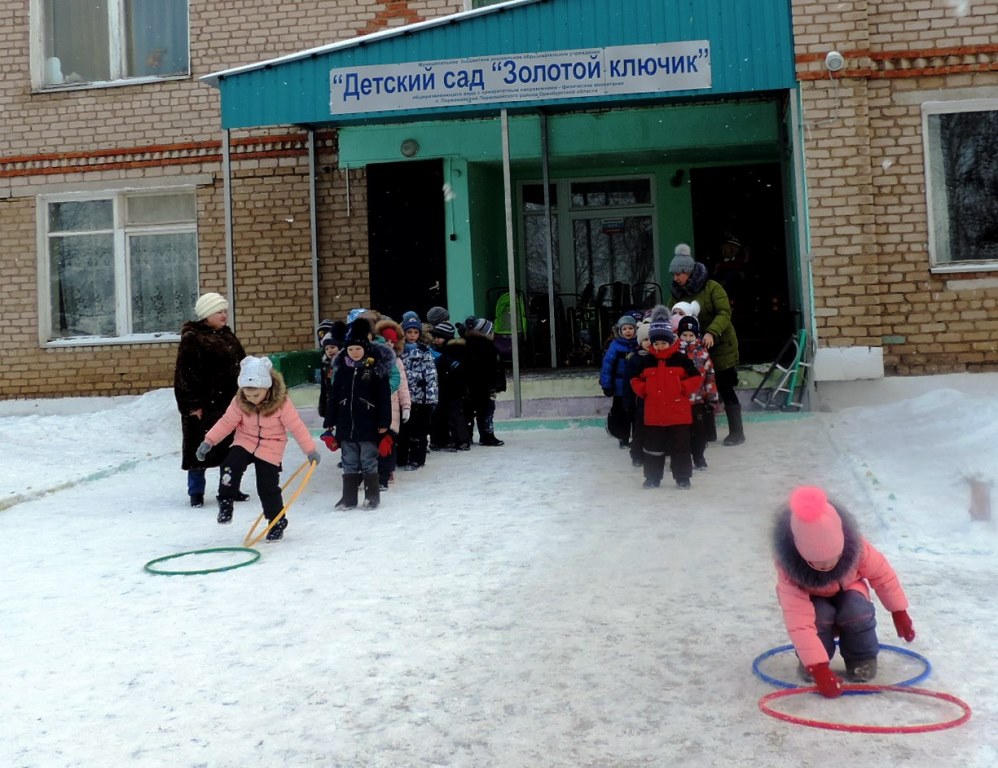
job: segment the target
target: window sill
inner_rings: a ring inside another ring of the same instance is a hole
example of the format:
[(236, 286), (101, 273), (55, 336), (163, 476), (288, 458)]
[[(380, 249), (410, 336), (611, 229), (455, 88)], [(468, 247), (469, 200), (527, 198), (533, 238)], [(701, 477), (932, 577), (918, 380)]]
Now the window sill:
[(989, 261), (973, 262), (959, 262), (948, 264), (934, 265), (930, 267), (930, 274), (968, 274), (984, 272), (994, 272), (998, 271), (998, 261), (990, 260)]
[(112, 81), (77, 82), (47, 85), (34, 85), (31, 93), (38, 95), (61, 92), (112, 88), (175, 81), (191, 80), (191, 74), (179, 74), (159, 77), (155, 76), (134, 78)]
[(180, 341), (180, 334), (174, 332), (154, 334), (136, 334), (119, 337), (84, 336), (61, 339), (43, 340), (41, 347), (55, 349), (62, 348), (104, 346), (119, 346), (141, 344), (166, 343), (175, 343)]

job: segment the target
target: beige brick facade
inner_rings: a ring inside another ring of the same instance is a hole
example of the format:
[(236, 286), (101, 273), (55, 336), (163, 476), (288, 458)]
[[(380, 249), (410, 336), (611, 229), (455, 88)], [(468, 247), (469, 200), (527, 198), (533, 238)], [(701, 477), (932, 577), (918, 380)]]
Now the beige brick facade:
[[(921, 103), (951, 91), (972, 98), (998, 94), (998, 3), (878, 2), (821, 2), (793, 0), (795, 46), (802, 97), (816, 332), (821, 347), (883, 347), (887, 373), (905, 374), (998, 369), (998, 272), (932, 274), (929, 268)], [(5, 24), (0, 34), (0, 109), (3, 130), (0, 163), (0, 341), (6, 364), (0, 398), (137, 393), (172, 384), (174, 342), (43, 348), (39, 345), (36, 196), (48, 189), (155, 179), (197, 178), (200, 289), (226, 291), (224, 204), (218, 92), (196, 79), (205, 74), (464, 9), (464, 0), (313, 0), (304, 4), (254, 0), (231, 4), (190, 0), (191, 77), (118, 87), (32, 92), (30, 72), (30, 2), (0, 0)], [(235, 324), (247, 351), (258, 354), (311, 347), (313, 321), (307, 132), (286, 127), (233, 132), (231, 143)], [(317, 175), (319, 312), (334, 317), (369, 302), (365, 172), (338, 169), (335, 131), (317, 133)], [(844, 55), (847, 66), (831, 79), (823, 65), (825, 54), (834, 48)]]
[[(822, 347), (882, 346), (887, 374), (927, 374), (945, 372), (998, 370), (998, 273), (985, 271), (933, 274), (929, 267), (929, 239), (921, 103), (958, 96), (965, 99), (998, 97), (998, 3), (877, 2), (828, 3), (793, 1), (795, 46), (803, 105), (817, 339)], [(846, 58), (846, 67), (830, 79), (823, 62), (829, 50), (838, 50)]]

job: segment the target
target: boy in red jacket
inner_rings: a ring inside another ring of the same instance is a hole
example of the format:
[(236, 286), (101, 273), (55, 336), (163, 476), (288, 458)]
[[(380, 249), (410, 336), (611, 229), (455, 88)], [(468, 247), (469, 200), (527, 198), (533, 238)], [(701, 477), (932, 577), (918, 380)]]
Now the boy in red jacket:
[(670, 325), (668, 308), (659, 305), (652, 312), (648, 335), (650, 343), (649, 354), (641, 361), (630, 383), (635, 394), (644, 401), (644, 488), (659, 487), (663, 476), (666, 455), (671, 455), (671, 471), (678, 488), (689, 489), (693, 465), (690, 444), (690, 427), (692, 420), (691, 398), (700, 387), (703, 380), (694, 363), (680, 349), (680, 344)]

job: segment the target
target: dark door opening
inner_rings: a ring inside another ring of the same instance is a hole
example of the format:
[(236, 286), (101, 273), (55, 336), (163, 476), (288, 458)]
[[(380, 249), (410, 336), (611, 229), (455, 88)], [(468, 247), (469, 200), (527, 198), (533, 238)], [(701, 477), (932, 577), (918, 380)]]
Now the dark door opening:
[(415, 310), (425, 321), (426, 311), (434, 305), (446, 306), (446, 288), (445, 229), (443, 188), (443, 162), (437, 160), (374, 164), (367, 166), (369, 251), (372, 306), (400, 322), (404, 311)]
[(790, 273), (785, 235), (783, 182), (779, 163), (692, 169), (691, 176), (695, 253), (697, 260), (705, 264), (711, 277), (724, 285), (732, 303), (733, 319), (738, 337), (741, 364), (772, 363), (789, 337), (797, 331), (799, 310), (790, 303)]

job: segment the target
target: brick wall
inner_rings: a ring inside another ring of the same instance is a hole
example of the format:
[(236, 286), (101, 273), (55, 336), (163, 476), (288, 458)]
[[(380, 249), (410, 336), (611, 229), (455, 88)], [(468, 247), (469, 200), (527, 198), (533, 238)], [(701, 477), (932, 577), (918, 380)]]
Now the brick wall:
[[(930, 274), (927, 200), (925, 190), (921, 103), (960, 88), (961, 98), (993, 97), (998, 81), (998, 3), (874, 2), (833, 3), (793, 0), (795, 48), (802, 94), (815, 297), (816, 333), (820, 346), (883, 346), (886, 371), (897, 375), (998, 369), (998, 323), (998, 274), (986, 272)], [(829, 79), (823, 57), (833, 48), (846, 56), (846, 68)]]
[[(330, 43), (370, 31), (463, 10), (463, 0), (358, 1), (316, 0), (305, 3), (247, 0), (235, 4), (190, 0), (192, 78), (111, 88), (32, 93), (29, 66), (29, 4), (19, 0), (0, 0), (0, 14), (6, 20), (0, 34), (0, 110), (4, 139), (0, 155), (0, 341), (8, 372), (0, 382), (0, 399), (45, 396), (135, 394), (172, 384), (176, 343), (39, 348), (35, 196), (51, 184), (120, 184), (121, 180), (210, 175), (215, 181), (198, 189), (200, 289), (226, 292), (225, 239), (218, 91), (197, 81), (202, 75)], [(309, 348), (314, 345), (307, 144), (307, 133), (285, 127), (232, 133), (233, 247), (236, 273), (234, 322), (247, 351), (254, 354)], [(355, 170), (350, 173), (350, 211), (347, 215), (346, 173), (337, 169), (335, 135), (320, 133), (318, 199), (320, 315), (341, 317), (350, 307), (368, 304), (365, 173)]]
[[(998, 369), (998, 277), (987, 272), (930, 275), (920, 103), (938, 92), (998, 87), (998, 2), (820, 2), (793, 0), (795, 49), (802, 94), (818, 340), (824, 346), (883, 346), (888, 373)], [(312, 1), (307, 3), (248, 0), (235, 4), (191, 0), (192, 78), (144, 85), (32, 94), (29, 73), (29, 4), (19, 0), (0, 0), (4, 23), (0, 35), (0, 110), (4, 139), (0, 163), (0, 337), (8, 373), (0, 383), (0, 398), (59, 395), (137, 393), (172, 383), (174, 343), (40, 349), (38, 342), (35, 195), (47, 184), (106, 182), (194, 175), (214, 178), (198, 192), (201, 290), (226, 290), (218, 91), (197, 81), (201, 75), (464, 9), (463, 0)], [(234, 133), (232, 154), (236, 327), (249, 352), (260, 353), (309, 347), (313, 344), (306, 133), (285, 127)], [(340, 317), (351, 307), (369, 305), (365, 173), (337, 169), (335, 133), (318, 134), (318, 265), (320, 315)], [(846, 56), (846, 68), (830, 80), (822, 62), (833, 47)]]

